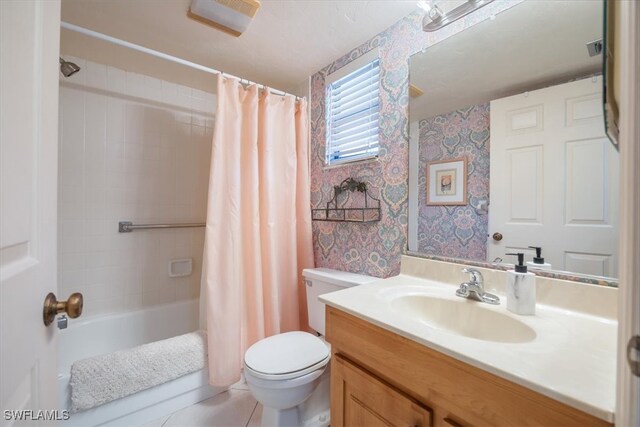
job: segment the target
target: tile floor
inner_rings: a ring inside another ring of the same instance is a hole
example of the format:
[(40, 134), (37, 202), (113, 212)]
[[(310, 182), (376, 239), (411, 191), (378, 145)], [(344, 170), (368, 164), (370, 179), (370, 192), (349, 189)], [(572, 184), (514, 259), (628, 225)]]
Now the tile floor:
[(247, 389), (240, 386), (236, 386), (225, 392), (203, 401), (146, 424), (141, 427), (259, 427), (262, 408)]

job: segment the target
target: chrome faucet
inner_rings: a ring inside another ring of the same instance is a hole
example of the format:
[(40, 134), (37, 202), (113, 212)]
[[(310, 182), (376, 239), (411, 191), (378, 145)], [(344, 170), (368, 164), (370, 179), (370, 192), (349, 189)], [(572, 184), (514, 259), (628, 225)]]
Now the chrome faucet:
[(463, 282), (456, 291), (456, 295), (460, 297), (474, 299), (478, 301), (496, 305), (500, 303), (500, 300), (498, 296), (484, 291), (484, 283), (482, 274), (477, 270), (469, 268), (464, 268), (462, 272), (470, 274), (470, 280), (467, 282)]

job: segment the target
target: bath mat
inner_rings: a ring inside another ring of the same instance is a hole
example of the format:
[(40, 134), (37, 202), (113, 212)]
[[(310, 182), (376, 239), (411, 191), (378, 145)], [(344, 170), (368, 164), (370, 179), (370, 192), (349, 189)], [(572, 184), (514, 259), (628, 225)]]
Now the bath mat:
[(83, 411), (164, 383), (204, 368), (207, 360), (206, 335), (202, 330), (143, 345), (130, 349), (80, 360), (72, 364), (70, 377), (72, 412)]

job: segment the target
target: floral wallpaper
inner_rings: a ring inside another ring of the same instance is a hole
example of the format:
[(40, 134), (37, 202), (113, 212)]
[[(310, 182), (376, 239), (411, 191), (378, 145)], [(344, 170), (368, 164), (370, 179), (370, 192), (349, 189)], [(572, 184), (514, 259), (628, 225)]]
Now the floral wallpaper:
[[(419, 121), (418, 212), (418, 251), (423, 253), (485, 262), (488, 228), (488, 215), (480, 213), (473, 207), (481, 200), (489, 200), (490, 110), (489, 102)], [(468, 206), (435, 206), (426, 204), (427, 174), (426, 162), (451, 159), (462, 157), (467, 158), (468, 170), (467, 184)]]
[[(324, 68), (311, 77), (310, 111), (311, 153), (311, 202), (313, 208), (325, 207), (332, 196), (332, 187), (349, 176), (368, 182), (375, 197), (379, 197), (383, 203), (381, 221), (374, 223), (344, 223), (313, 221), (313, 234), (316, 266), (333, 268), (380, 277), (388, 277), (399, 273), (401, 256), (407, 245), (408, 146), (408, 60), (411, 55), (427, 47), (437, 43), (518, 3), (523, 0), (498, 0), (436, 32), (426, 33), (421, 30), (422, 13), (416, 11)], [(381, 63), (379, 156), (377, 161), (327, 168), (324, 163), (325, 147), (325, 77), (367, 52), (377, 47)]]

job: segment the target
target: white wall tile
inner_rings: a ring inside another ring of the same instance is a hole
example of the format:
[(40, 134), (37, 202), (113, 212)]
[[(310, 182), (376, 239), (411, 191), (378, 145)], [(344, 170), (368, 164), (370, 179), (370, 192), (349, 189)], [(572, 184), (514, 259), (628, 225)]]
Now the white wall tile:
[(163, 103), (176, 105), (178, 98), (178, 89), (176, 84), (164, 81), (163, 80), (161, 84), (162, 90), (162, 101)]
[[(83, 199), (85, 203), (91, 205), (95, 204), (100, 205), (104, 204), (106, 199), (106, 178), (104, 172), (104, 166), (98, 166), (87, 176), (85, 176), (85, 183)], [(100, 169), (102, 173), (95, 174)]]
[(74, 152), (70, 153), (63, 149), (59, 157), (59, 175), (60, 185), (65, 186), (84, 186), (84, 165), (82, 153), (76, 153)]
[(192, 117), (192, 125), (205, 128), (206, 124), (206, 119), (207, 117), (203, 115), (201, 116), (197, 114), (193, 114)]
[(162, 81), (158, 79), (149, 76), (145, 76), (144, 81), (144, 94), (145, 98), (153, 101), (162, 102)]
[(104, 96), (88, 92), (85, 96), (85, 130), (84, 134), (85, 142), (85, 156), (96, 158), (104, 158), (106, 142), (106, 127), (107, 103)]
[(103, 252), (108, 250), (108, 240), (106, 236), (87, 236), (85, 239), (85, 252)]
[(142, 308), (143, 307), (142, 300), (142, 294), (137, 294), (133, 295), (125, 295), (124, 300), (123, 309), (127, 311), (134, 311)]
[(72, 152), (83, 153), (84, 147), (84, 93), (76, 89), (67, 87), (63, 87), (60, 98), (61, 108), (63, 112), (61, 125), (62, 135), (62, 139), (60, 147), (67, 152)]
[(87, 86), (99, 89), (108, 89), (107, 78), (107, 66), (102, 64), (95, 63), (90, 61), (86, 61), (85, 66), (81, 71), (85, 73), (85, 82)]
[(63, 220), (71, 220), (75, 221), (80, 220), (84, 218), (85, 210), (85, 205), (81, 202), (74, 202), (70, 203), (62, 202), (59, 205), (59, 211), (60, 215)]
[(106, 219), (107, 217), (107, 209), (108, 207), (104, 201), (99, 202), (87, 202), (84, 207), (85, 213), (85, 218), (89, 220), (93, 220)]
[(80, 270), (84, 270), (86, 267), (86, 258), (84, 253), (80, 252), (76, 252), (72, 253), (65, 253), (61, 254), (61, 259), (62, 261), (61, 265), (61, 269), (65, 271)]
[(85, 222), (84, 218), (76, 219), (68, 219), (66, 218), (59, 221), (59, 234), (61, 238), (69, 238), (84, 239), (85, 235)]
[[(67, 253), (84, 252), (84, 238), (78, 237), (67, 237), (61, 236), (59, 240), (60, 240), (60, 253), (63, 254)], [(64, 272), (63, 266), (59, 266), (60, 273)], [(59, 283), (63, 286), (65, 284), (62, 282)]]
[[(203, 229), (137, 231), (129, 234), (117, 233), (117, 222), (123, 220), (142, 222), (205, 221), (213, 118), (215, 95), (116, 68), (69, 57), (83, 68), (72, 81), (87, 88), (60, 86), (61, 138), (59, 164), (59, 226), (60, 240), (59, 274), (62, 293), (83, 292), (85, 297), (85, 315), (90, 316), (125, 310), (132, 310), (183, 299), (197, 298), (199, 294), (204, 234)], [(194, 271), (189, 277), (173, 278), (168, 277), (168, 262), (178, 258), (193, 258)]]
[(206, 98), (207, 103), (207, 107), (206, 111), (210, 114), (215, 114), (217, 107), (217, 99), (216, 95), (212, 94), (208, 94)]
[(183, 300), (195, 298), (199, 298), (200, 289), (200, 285), (199, 281), (187, 280), (179, 279), (176, 288), (176, 300)]
[(130, 72), (126, 72), (126, 93), (132, 96), (137, 97), (144, 98), (145, 86), (144, 84), (145, 76), (137, 73)]
[(192, 89), (188, 87), (182, 85), (178, 85), (178, 96), (177, 105), (187, 109), (191, 109), (192, 103), (193, 98), (191, 93)]
[(80, 287), (86, 284), (86, 274), (87, 274), (86, 270), (68, 270), (62, 272), (62, 279), (65, 287)]
[(86, 236), (91, 236), (102, 235), (106, 234), (107, 230), (107, 220), (86, 220)]
[(145, 105), (143, 105), (128, 103), (125, 107), (125, 118), (124, 139), (126, 143), (134, 143), (139, 144), (143, 142), (144, 138)]
[(126, 93), (126, 75), (125, 71), (119, 69), (114, 67), (108, 66), (107, 69), (107, 86), (108, 90), (114, 93)]
[(110, 266), (108, 254), (108, 251), (99, 251), (97, 252), (89, 252), (84, 254), (84, 263), (87, 270), (93, 270)]
[(59, 186), (60, 192), (59, 202), (64, 203), (82, 203), (83, 201), (84, 189), (82, 185), (66, 184), (66, 181), (63, 185), (62, 182)]
[(108, 97), (107, 100), (106, 129), (106, 139), (108, 144), (115, 143), (122, 143), (124, 140), (125, 107), (125, 102), (120, 99)]

